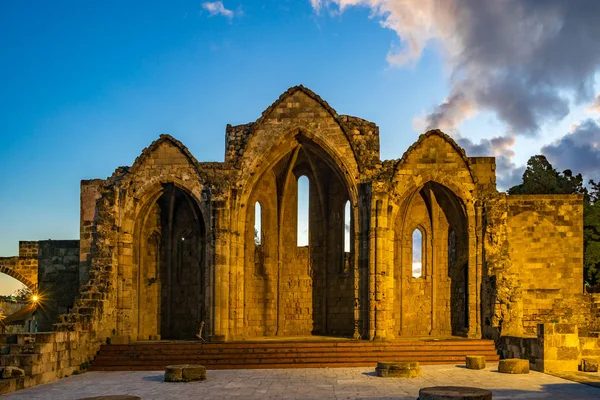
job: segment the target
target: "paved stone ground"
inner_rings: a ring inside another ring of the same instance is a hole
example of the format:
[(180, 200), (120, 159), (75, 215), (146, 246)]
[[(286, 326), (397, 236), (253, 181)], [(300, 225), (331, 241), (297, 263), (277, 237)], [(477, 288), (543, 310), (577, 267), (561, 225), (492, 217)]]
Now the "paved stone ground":
[(220, 400), (235, 399), (417, 399), (419, 388), (440, 385), (473, 386), (491, 389), (495, 400), (506, 399), (600, 399), (600, 389), (532, 371), (529, 375), (510, 375), (497, 373), (497, 363), (490, 363), (485, 370), (468, 370), (462, 366), (449, 365), (435, 366), (423, 366), (423, 377), (409, 379), (376, 377), (372, 368), (293, 369), (267, 370), (233, 370), (207, 371), (208, 380), (202, 382), (176, 383), (164, 383), (161, 371), (111, 372), (90, 372), (9, 394), (4, 398), (33, 400), (44, 399), (78, 399), (84, 397), (112, 394), (127, 394), (140, 396), (143, 400), (160, 399), (216, 399)]

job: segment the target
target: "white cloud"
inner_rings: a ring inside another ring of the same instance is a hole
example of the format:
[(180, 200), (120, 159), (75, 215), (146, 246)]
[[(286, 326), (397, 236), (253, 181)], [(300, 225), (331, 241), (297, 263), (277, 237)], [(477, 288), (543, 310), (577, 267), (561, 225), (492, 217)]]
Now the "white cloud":
[(422, 263), (420, 262), (413, 261), (412, 266), (412, 276), (416, 278), (418, 278), (422, 276)]
[(597, 45), (600, 41), (600, 25), (596, 22), (600, 11), (600, 0), (580, 0), (575, 8), (569, 0), (515, 0), (493, 1), (458, 0), (311, 0), (312, 7), (318, 12), (323, 9), (342, 11), (349, 7), (364, 7), (369, 9), (372, 17), (378, 19), (382, 27), (393, 30), (400, 41), (386, 54), (389, 64), (395, 66), (415, 65), (421, 58), (426, 47), (435, 43), (435, 49), (441, 53), (450, 70), (449, 80), (451, 88), (446, 99), (421, 121), (428, 128), (452, 129), (482, 109), (490, 111), (506, 124), (510, 135), (539, 135), (541, 125), (561, 120), (570, 113), (571, 102), (580, 103), (590, 101), (594, 94), (595, 74), (599, 71), (600, 53)]
[(219, 15), (223, 16), (231, 20), (235, 15), (233, 11), (228, 9), (223, 5), (222, 1), (216, 1), (214, 2), (204, 2), (202, 5), (203, 8), (209, 12), (210, 16), (214, 16)]
[(600, 93), (594, 100), (586, 109), (586, 111), (591, 112), (600, 113)]

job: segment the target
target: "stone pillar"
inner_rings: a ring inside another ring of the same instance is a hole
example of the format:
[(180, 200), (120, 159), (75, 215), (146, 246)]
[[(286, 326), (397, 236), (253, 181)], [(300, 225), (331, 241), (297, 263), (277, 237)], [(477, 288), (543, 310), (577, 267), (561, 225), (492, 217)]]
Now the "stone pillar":
[(80, 184), (80, 255), (79, 286), (86, 283), (88, 279), (92, 256), (92, 249), (94, 237), (96, 221), (97, 211), (96, 201), (101, 197), (99, 187), (101, 184), (101, 180), (82, 180)]
[(229, 285), (229, 302), (230, 306), (229, 311), (230, 324), (228, 340), (233, 340), (242, 339), (244, 335), (244, 245), (245, 215), (246, 209), (245, 208), (237, 208), (237, 212), (232, 213), (232, 217), (230, 218), (231, 228), (229, 235), (230, 240)]
[(392, 317), (392, 305), (390, 291), (393, 287), (390, 282), (393, 279), (389, 269), (389, 263), (390, 253), (389, 249), (392, 244), (388, 241), (389, 235), (389, 231), (387, 217), (387, 199), (378, 198), (375, 203), (375, 209), (374, 222), (371, 235), (373, 246), (371, 268), (371, 281), (373, 282), (374, 296), (374, 305), (373, 309), (374, 319), (374, 334), (370, 339), (377, 340), (388, 340), (394, 337), (390, 329), (390, 320)]
[(483, 244), (482, 240), (483, 232), (483, 220), (482, 203), (478, 200), (475, 205), (475, 218), (476, 260), (475, 266), (476, 268), (476, 300), (475, 298), (476, 306), (476, 323), (475, 336), (481, 339), (482, 333), (482, 328), (481, 330), (482, 322), (481, 310), (482, 298), (481, 291), (482, 281), (483, 259)]
[(371, 273), (370, 275), (372, 254), (371, 227), (373, 224), (372, 188), (370, 183), (358, 185), (359, 194), (358, 209), (358, 240), (357, 269), (357, 277), (355, 281), (357, 286), (355, 304), (357, 309), (358, 317), (356, 322), (358, 334), (365, 339), (372, 339), (374, 335), (374, 328), (372, 324), (371, 307), (373, 303), (373, 292), (371, 289)]
[(476, 233), (477, 225), (474, 206), (472, 203), (467, 205), (467, 211), (468, 233), (469, 241), (468, 254), (468, 282), (467, 289), (468, 297), (469, 315), (468, 322), (469, 326), (468, 331), (468, 337), (473, 338), (480, 337), (478, 322), (479, 306), (479, 292), (477, 276), (477, 247), (477, 237)]
[(212, 206), (213, 213), (212, 218), (212, 222), (214, 237), (214, 282), (213, 286), (214, 294), (214, 326), (213, 335), (219, 339), (228, 339), (229, 327), (229, 269), (229, 239), (230, 234), (228, 228), (229, 216), (228, 205), (226, 201), (213, 201)]

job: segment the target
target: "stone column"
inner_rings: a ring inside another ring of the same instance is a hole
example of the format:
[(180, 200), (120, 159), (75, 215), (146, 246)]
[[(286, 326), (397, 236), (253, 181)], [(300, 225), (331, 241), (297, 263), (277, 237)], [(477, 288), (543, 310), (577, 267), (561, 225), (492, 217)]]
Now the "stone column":
[(389, 233), (387, 217), (387, 199), (379, 197), (375, 202), (375, 209), (374, 222), (371, 235), (373, 246), (371, 268), (371, 281), (373, 282), (374, 296), (374, 304), (372, 310), (374, 317), (374, 334), (371, 338), (374, 340), (387, 340), (393, 337), (389, 328), (389, 319), (392, 316), (390, 308), (391, 305), (389, 293), (390, 283), (390, 274), (388, 270), (389, 252), (388, 250), (390, 245), (388, 242)]
[(478, 260), (477, 255), (477, 237), (476, 233), (477, 225), (474, 204), (467, 204), (468, 238), (469, 236), (468, 259), (468, 281), (467, 290), (468, 296), (469, 316), (468, 321), (469, 325), (468, 332), (468, 337), (473, 338), (479, 337), (480, 333), (478, 324), (479, 306), (479, 292), (477, 274), (477, 264)]
[(482, 281), (483, 259), (483, 207), (481, 202), (477, 201), (475, 205), (475, 227), (476, 249), (476, 327), (475, 334), (479, 339), (482, 335), (482, 317), (481, 312), (482, 296), (481, 291)]
[(212, 206), (212, 221), (214, 237), (214, 296), (214, 326), (213, 335), (218, 340), (227, 340), (229, 331), (229, 251), (229, 243), (230, 235), (228, 227), (229, 214), (227, 201), (222, 200), (220, 201), (213, 201)]

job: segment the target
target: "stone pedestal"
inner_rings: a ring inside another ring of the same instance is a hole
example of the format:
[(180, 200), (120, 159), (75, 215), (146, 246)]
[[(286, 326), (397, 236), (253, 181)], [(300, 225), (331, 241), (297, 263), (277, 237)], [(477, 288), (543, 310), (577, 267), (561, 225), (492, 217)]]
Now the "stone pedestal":
[(419, 400), (492, 400), (492, 392), (488, 390), (471, 387), (447, 386), (441, 386), (437, 387), (428, 387), (419, 390)]
[(498, 371), (501, 373), (516, 374), (529, 374), (529, 361), (521, 359), (505, 359), (499, 361)]
[(584, 372), (598, 372), (598, 360), (586, 358), (583, 358), (581, 364), (581, 370)]
[(200, 381), (206, 379), (206, 369), (203, 365), (185, 364), (175, 365), (167, 366), (165, 371), (164, 378), (165, 382), (179, 382)]
[(378, 362), (377, 365), (376, 372), (377, 376), (382, 377), (392, 377), (411, 378), (421, 376), (421, 370), (418, 362)]
[(486, 361), (485, 356), (466, 356), (466, 367), (467, 369), (471, 369), (480, 370), (485, 368), (486, 366)]

